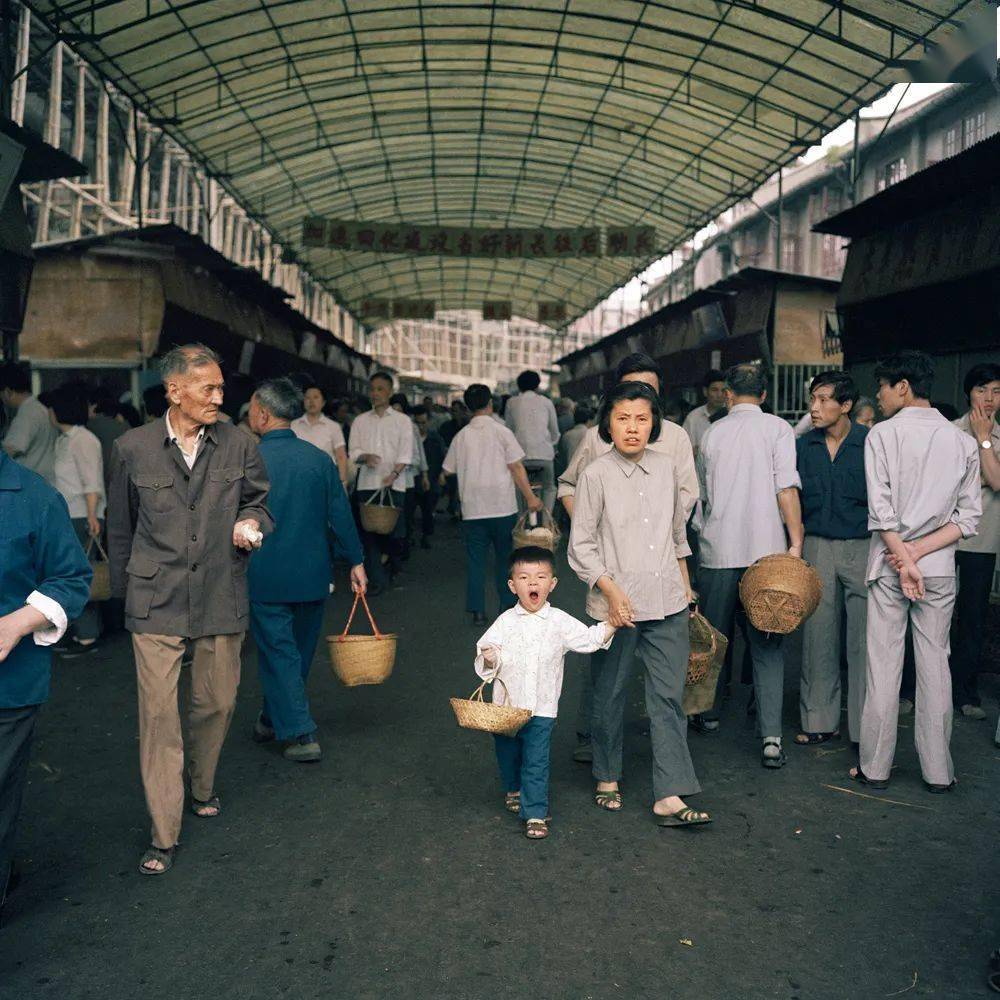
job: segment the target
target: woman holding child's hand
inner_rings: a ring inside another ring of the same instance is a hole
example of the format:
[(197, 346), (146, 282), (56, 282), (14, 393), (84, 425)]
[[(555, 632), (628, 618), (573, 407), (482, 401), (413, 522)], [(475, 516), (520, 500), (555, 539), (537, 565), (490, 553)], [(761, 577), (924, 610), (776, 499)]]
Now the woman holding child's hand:
[(634, 657), (640, 657), (646, 672), (646, 699), (653, 755), (653, 812), (659, 826), (691, 826), (710, 822), (709, 814), (689, 808), (682, 797), (701, 791), (687, 747), (687, 721), (682, 704), (689, 652), (689, 608), (693, 597), (686, 562), (689, 551), (676, 467), (669, 456), (646, 449), (649, 441), (658, 439), (661, 420), (659, 400), (649, 385), (634, 381), (621, 383), (609, 393), (601, 410), (599, 434), (614, 449), (587, 466), (577, 483), (569, 548), (569, 563), (590, 588), (587, 604), (588, 615), (619, 629), (609, 649), (594, 655), (594, 703), (591, 733), (596, 805), (609, 811), (620, 811), (625, 700)]

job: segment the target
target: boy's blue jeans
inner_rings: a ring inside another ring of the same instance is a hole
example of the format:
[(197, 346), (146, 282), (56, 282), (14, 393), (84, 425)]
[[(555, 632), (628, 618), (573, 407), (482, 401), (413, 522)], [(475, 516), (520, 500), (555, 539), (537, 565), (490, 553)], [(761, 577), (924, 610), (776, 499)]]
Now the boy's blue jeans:
[(520, 819), (545, 819), (548, 815), (548, 793), (550, 762), (550, 742), (555, 718), (531, 717), (514, 737), (495, 735), (495, 750), (505, 792), (520, 792)]

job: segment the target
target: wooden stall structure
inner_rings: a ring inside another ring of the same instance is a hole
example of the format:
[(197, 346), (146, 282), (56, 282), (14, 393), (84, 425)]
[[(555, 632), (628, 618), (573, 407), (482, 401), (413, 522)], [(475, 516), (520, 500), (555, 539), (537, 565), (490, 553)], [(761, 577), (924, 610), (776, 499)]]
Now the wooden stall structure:
[(699, 402), (701, 381), (708, 370), (747, 361), (763, 361), (773, 373), (771, 402), (776, 414), (795, 420), (805, 411), (805, 385), (820, 370), (840, 367), (842, 359), (836, 337), (835, 299), (838, 283), (828, 279), (747, 267), (710, 286), (661, 309), (590, 346), (561, 358), (560, 392), (573, 398), (601, 395), (608, 387), (619, 360), (630, 352), (643, 351), (657, 360), (664, 370), (667, 390), (681, 394), (691, 402)]
[(263, 280), (257, 271), (236, 265), (197, 236), (172, 225), (160, 225), (35, 246), (36, 261), (21, 337), (21, 354), (36, 374), (36, 388), (45, 388), (74, 376), (98, 381), (122, 391), (130, 388), (135, 399), (148, 379), (141, 374), (155, 357), (174, 345), (199, 340), (221, 354), (225, 371), (243, 376), (245, 385), (265, 376), (306, 372), (332, 397), (363, 392), (374, 361), (315, 324), (287, 303), (287, 293)]

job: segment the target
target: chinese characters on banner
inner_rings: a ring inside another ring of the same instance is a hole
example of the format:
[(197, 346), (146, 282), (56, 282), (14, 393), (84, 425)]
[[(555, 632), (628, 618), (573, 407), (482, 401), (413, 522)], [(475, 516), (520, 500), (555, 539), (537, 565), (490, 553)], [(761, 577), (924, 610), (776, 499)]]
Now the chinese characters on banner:
[(509, 321), (512, 317), (512, 304), (508, 301), (484, 301), (482, 308), (483, 321)]
[(308, 247), (326, 247), (346, 251), (398, 254), (433, 255), (495, 259), (524, 258), (570, 258), (612, 256), (649, 257), (655, 253), (655, 228), (650, 226), (607, 227), (603, 249), (599, 227), (488, 229), (481, 228), (357, 222), (309, 217), (303, 221), (303, 244)]
[(361, 301), (360, 316), (364, 319), (413, 319), (434, 320), (436, 305), (434, 300), (416, 299), (401, 299), (367, 298)]
[(541, 324), (551, 326), (558, 326), (566, 322), (566, 302), (559, 300), (539, 300), (537, 304), (538, 308), (537, 315), (537, 321)]

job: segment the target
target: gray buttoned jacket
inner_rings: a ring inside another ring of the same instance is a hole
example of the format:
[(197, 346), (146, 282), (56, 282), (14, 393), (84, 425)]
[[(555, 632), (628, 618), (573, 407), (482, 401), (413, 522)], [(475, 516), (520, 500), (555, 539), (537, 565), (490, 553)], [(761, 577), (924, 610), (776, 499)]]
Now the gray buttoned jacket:
[(274, 528), (266, 502), (270, 481), (254, 440), (228, 422), (207, 426), (193, 466), (189, 469), (176, 443), (170, 440), (163, 417), (130, 431), (113, 443), (107, 513), (108, 543), (113, 595), (125, 600), (126, 627), (130, 632), (191, 638), (244, 632), (248, 626), (247, 553), (234, 546), (232, 538), (235, 522), (248, 518), (256, 519), (265, 535)]

